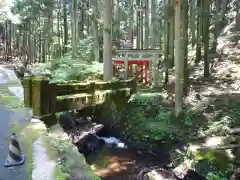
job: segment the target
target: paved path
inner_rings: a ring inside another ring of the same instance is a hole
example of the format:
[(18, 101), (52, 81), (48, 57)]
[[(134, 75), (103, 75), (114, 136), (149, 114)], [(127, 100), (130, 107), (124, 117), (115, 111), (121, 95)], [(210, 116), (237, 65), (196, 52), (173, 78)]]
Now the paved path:
[(18, 111), (13, 113), (8, 110), (4, 108), (0, 108), (0, 123), (1, 121), (0, 130), (0, 146), (1, 144), (0, 151), (0, 180), (27, 180), (27, 174), (25, 170), (25, 166), (19, 166), (11, 168), (5, 168), (4, 165), (5, 160), (7, 155), (8, 155), (8, 148), (9, 144), (8, 140), (7, 140), (12, 131), (11, 130), (11, 123), (14, 121), (16, 121), (16, 118), (15, 120), (11, 117), (17, 117), (18, 115), (19, 119), (21, 119), (25, 118), (25, 113), (22, 111)]
[[(8, 110), (4, 107), (4, 103), (0, 101), (0, 152), (0, 180), (27, 180), (27, 173), (24, 165), (10, 168), (5, 168), (4, 166), (5, 160), (8, 154), (8, 149), (9, 143), (8, 138), (12, 132), (11, 126), (12, 122), (18, 120), (22, 120), (26, 118), (26, 110), (24, 109), (18, 109), (14, 112), (12, 112)], [(5, 72), (1, 71), (1, 67), (0, 69), (0, 97), (1, 95), (2, 87), (4, 86), (6, 81), (12, 77), (7, 77)], [(15, 86), (19, 86), (19, 83), (18, 85)]]

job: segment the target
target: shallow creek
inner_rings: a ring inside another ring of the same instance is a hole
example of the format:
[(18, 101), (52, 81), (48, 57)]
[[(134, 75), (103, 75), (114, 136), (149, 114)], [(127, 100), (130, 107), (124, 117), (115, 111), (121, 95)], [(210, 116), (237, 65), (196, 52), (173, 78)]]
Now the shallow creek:
[[(113, 135), (100, 124), (93, 123), (85, 118), (80, 119), (82, 120), (78, 120), (70, 127), (64, 128), (66, 133), (70, 136), (73, 142), (78, 148), (79, 152), (85, 155), (87, 163), (88, 163), (96, 175), (100, 177), (104, 180), (132, 180), (136, 179), (143, 170), (147, 168), (156, 169), (163, 168), (164, 166), (169, 164), (169, 160), (166, 149), (164, 147), (151, 150), (151, 148), (144, 143), (138, 142), (139, 141), (124, 140), (113, 137)], [(66, 119), (72, 119), (64, 114), (60, 116), (59, 122), (64, 124), (68, 127), (71, 121), (66, 121)]]
[[(138, 153), (132, 151), (125, 146), (124, 147), (125, 144), (121, 142), (117, 139), (113, 137), (109, 137), (107, 138), (105, 137), (106, 146), (97, 152), (91, 154), (86, 158), (88, 163), (91, 167), (96, 175), (99, 176), (104, 180), (130, 180), (135, 179), (139, 172), (145, 168), (156, 167), (162, 167), (162, 164), (156, 158), (152, 157), (147, 157)], [(112, 148), (111, 146), (112, 143), (116, 143), (118, 147)]]

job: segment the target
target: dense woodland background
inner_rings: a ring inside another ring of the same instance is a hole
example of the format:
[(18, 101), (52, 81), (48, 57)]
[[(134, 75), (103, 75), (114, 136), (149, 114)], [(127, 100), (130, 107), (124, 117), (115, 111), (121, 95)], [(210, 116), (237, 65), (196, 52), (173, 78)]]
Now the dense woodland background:
[[(168, 71), (174, 67), (174, 60), (175, 58), (176, 78), (176, 106), (180, 106), (176, 110), (177, 115), (181, 110), (181, 97), (188, 92), (189, 69), (192, 64), (192, 60), (196, 64), (200, 62), (204, 62), (204, 68), (203, 73), (204, 77), (209, 77), (211, 73), (211, 68), (214, 63), (210, 55), (217, 52), (218, 40), (220, 35), (228, 34), (234, 23), (235, 33), (237, 33), (240, 27), (239, 23), (239, 2), (232, 0), (218, 0), (214, 1), (192, 0), (175, 1), (171, 0), (141, 0), (137, 1), (107, 0), (103, 1), (91, 0), (74, 0), (70, 1), (66, 0), (48, 0), (34, 1), (28, 0), (20, 1), (16, 0), (11, 3), (8, 1), (0, 1), (3, 5), (1, 18), (6, 20), (0, 25), (1, 43), (1, 58), (3, 62), (21, 61), (26, 69), (28, 64), (52, 62), (54, 66), (67, 64), (68, 67), (80, 62), (104, 62), (104, 79), (108, 80), (112, 79), (112, 55), (116, 55), (116, 49), (125, 48), (134, 48), (141, 49), (156, 48), (162, 50), (164, 57), (163, 65), (165, 73), (165, 84), (168, 84)], [(64, 68), (64, 72), (61, 72), (61, 76), (76, 76), (79, 72), (74, 65), (75, 71)], [(11, 16), (3, 6), (9, 7), (15, 16)], [(239, 40), (235, 37), (235, 44)], [(237, 35), (232, 34), (233, 38)], [(227, 25), (231, 26), (226, 29)]]
[[(113, 80), (112, 57), (117, 56), (117, 49), (159, 49), (163, 54), (157, 66), (160, 81), (155, 86), (159, 92), (166, 92), (166, 97), (173, 95), (173, 104), (169, 111), (167, 106), (158, 108), (162, 112), (156, 116), (160, 120), (170, 119), (168, 112), (174, 109), (174, 117), (185, 126), (184, 132), (191, 136), (200, 136), (225, 135), (226, 127), (233, 128), (239, 127), (239, 106), (240, 98), (238, 94), (240, 87), (239, 79), (240, 73), (240, 1), (236, 0), (134, 0), (130, 1), (122, 0), (21, 0), (10, 1), (6, 0), (0, 0), (0, 60), (2, 64), (18, 64), (18, 68), (23, 72), (28, 71), (36, 73), (50, 73), (54, 81), (78, 80), (82, 81), (91, 80)], [(142, 133), (134, 125), (129, 129), (141, 140), (159, 140), (159, 131), (165, 135), (172, 135), (173, 131), (168, 129), (163, 121), (159, 124), (159, 128), (146, 135), (144, 131), (146, 124), (146, 119), (139, 109), (132, 111), (132, 119), (137, 119)], [(154, 109), (156, 104), (156, 99), (149, 105), (147, 97), (139, 95), (143, 99), (135, 101), (140, 104), (143, 100), (147, 107), (144, 112)]]

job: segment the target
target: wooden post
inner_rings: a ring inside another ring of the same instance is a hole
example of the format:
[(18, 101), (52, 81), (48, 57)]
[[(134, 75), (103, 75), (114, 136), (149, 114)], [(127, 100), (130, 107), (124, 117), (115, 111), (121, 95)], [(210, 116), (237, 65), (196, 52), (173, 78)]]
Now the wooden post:
[(95, 90), (96, 92), (95, 88), (96, 90), (95, 86), (95, 82), (94, 81), (90, 83), (90, 93), (92, 94), (92, 98), (91, 101), (93, 102), (91, 102), (93, 106), (95, 105), (98, 100), (95, 96)]
[(25, 107), (31, 108), (32, 106), (32, 77), (30, 76), (26, 77), (25, 76), (23, 80), (24, 96), (24, 103)]
[(147, 84), (148, 82), (148, 65), (147, 64), (149, 63), (145, 62), (144, 63), (144, 83)]
[(152, 71), (152, 86), (153, 88), (158, 86), (157, 79), (157, 68), (156, 70), (157, 66), (157, 56), (155, 53), (153, 56)]
[(124, 56), (124, 62), (125, 74), (124, 78), (127, 79), (128, 79), (128, 52), (126, 52)]
[(49, 112), (48, 108), (49, 108), (46, 101), (47, 101), (48, 97), (44, 91), (48, 90), (49, 86), (48, 87), (49, 81), (46, 79), (41, 77), (35, 77), (37, 78), (33, 78), (32, 82), (33, 98), (32, 105), (33, 103), (33, 114), (37, 116), (41, 116), (47, 114)]
[(148, 70), (149, 68), (149, 84), (152, 84), (153, 78), (153, 71), (152, 73), (153, 69), (153, 62), (154, 58), (152, 54), (150, 61), (149, 62)]
[(135, 77), (137, 81), (139, 77), (138, 78), (139, 74), (139, 64), (136, 64), (136, 68)]
[(55, 109), (54, 103), (56, 102), (55, 98), (56, 98), (53, 91), (55, 91), (54, 86), (54, 85), (49, 84), (49, 80), (43, 77), (37, 77), (32, 79), (32, 101), (33, 115), (42, 120), (45, 124), (50, 126), (56, 123), (56, 119), (54, 111)]

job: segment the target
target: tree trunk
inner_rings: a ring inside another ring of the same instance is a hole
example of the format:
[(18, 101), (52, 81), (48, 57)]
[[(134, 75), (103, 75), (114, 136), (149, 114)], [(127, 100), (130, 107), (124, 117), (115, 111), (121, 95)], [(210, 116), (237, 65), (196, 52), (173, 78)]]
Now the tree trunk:
[[(157, 36), (156, 30), (157, 32), (156, 11), (156, 0), (151, 0), (151, 27), (152, 25), (151, 32), (151, 48), (154, 49), (156, 48), (156, 41), (157, 37), (156, 34)], [(158, 87), (159, 85), (158, 72), (157, 65), (157, 61), (156, 63), (152, 63), (152, 85), (153, 89), (154, 87)]]
[(27, 60), (28, 63), (26, 64), (32, 63), (32, 46), (33, 48), (32, 39), (32, 28), (30, 22), (28, 24), (28, 47), (27, 51), (28, 61)]
[[(170, 45), (170, 37), (171, 35), (171, 42), (173, 41), (174, 43), (174, 39), (173, 34), (170, 35), (170, 23), (169, 21), (173, 19), (174, 21), (174, 15), (171, 19), (171, 16), (170, 18), (167, 10), (170, 5), (171, 1), (171, 0), (165, 0), (164, 3), (164, 10), (165, 8), (164, 15), (165, 18), (164, 23), (164, 55), (165, 71), (165, 77), (164, 84), (167, 84), (168, 82), (168, 71), (171, 66), (172, 63), (170, 61), (169, 51)], [(172, 25), (174, 25), (174, 23), (175, 22), (170, 22), (173, 23)], [(171, 30), (174, 30), (173, 27)], [(171, 48), (174, 49), (174, 47)]]
[(58, 40), (57, 51), (55, 52), (57, 57), (62, 56), (61, 41), (61, 31), (60, 26), (61, 20), (61, 16), (60, 12), (61, 8), (61, 1), (59, 0), (57, 2), (57, 9), (58, 7), (57, 16), (57, 34)]
[(91, 23), (92, 31), (91, 29), (92, 33), (93, 42), (92, 45), (93, 51), (94, 61), (99, 62), (99, 43), (98, 30), (98, 26), (96, 18), (97, 18), (97, 0), (91, 0), (90, 3), (91, 1), (91, 6), (93, 10), (92, 18)]
[(117, 48), (119, 49), (120, 47), (120, 5), (119, 7), (120, 0), (116, 0), (116, 4), (114, 8), (115, 8), (114, 21), (114, 39), (116, 43)]
[(140, 6), (141, 10), (140, 15), (140, 43), (141, 45), (140, 46), (142, 50), (144, 47), (144, 21), (143, 16), (144, 12), (143, 11), (143, 7), (144, 5), (143, 0), (140, 0)]
[(10, 19), (8, 22), (8, 35), (9, 33), (8, 40), (8, 48), (7, 46), (8, 50), (8, 56), (12, 57), (12, 29), (13, 25)]
[(191, 35), (192, 35), (191, 39), (192, 47), (194, 47), (196, 40), (196, 33), (195, 35), (196, 27), (196, 0), (192, 0), (191, 5)]
[(240, 31), (240, 2), (238, 1), (235, 2), (236, 6), (236, 9), (235, 7), (236, 11), (236, 15), (235, 19), (236, 23), (236, 30)]
[(145, 9), (144, 7), (145, 13), (145, 33), (144, 38), (145, 36), (144, 44), (144, 48), (147, 49), (149, 48), (149, 0), (145, 0)]
[(103, 53), (104, 71), (104, 80), (107, 81), (112, 80), (113, 75), (112, 60), (112, 8), (113, 0), (104, 0), (103, 5), (103, 27), (104, 25), (103, 34), (103, 41), (104, 39), (103, 48)]
[(133, 30), (134, 32), (134, 13), (133, 6), (134, 0), (133, 0), (128, 3), (130, 3), (129, 12), (129, 17), (130, 15), (129, 22), (129, 26), (128, 35), (128, 39), (133, 43), (131, 44), (135, 44), (133, 42), (134, 35)]
[(77, 4), (77, 0), (73, 0), (71, 5), (72, 11), (71, 16), (72, 14), (71, 18), (72, 32), (72, 57), (75, 58), (76, 58), (77, 50), (77, 24), (78, 24), (77, 19), (77, 9), (78, 11)]
[(204, 40), (204, 77), (209, 77), (210, 74), (209, 69), (209, 61), (208, 57), (209, 51), (209, 35), (210, 19), (210, 8), (211, 0), (206, 1), (202, 2), (204, 3), (203, 9), (204, 9), (203, 17), (204, 21), (203, 33), (204, 37), (203, 36)]
[[(168, 43), (169, 47), (169, 52), (168, 56), (169, 68), (173, 68), (174, 64), (174, 23), (175, 25), (174, 19), (175, 21), (174, 16), (175, 18), (174, 14), (174, 10), (173, 13), (170, 14), (169, 21), (170, 21), (169, 24), (169, 33), (168, 31), (169, 41)], [(169, 2), (171, 7), (175, 7), (174, 6), (175, 1), (174, 0), (170, 0), (170, 2)]]
[(178, 0), (175, 7), (175, 68), (175, 93), (175, 115), (177, 119), (178, 119), (182, 112), (183, 104), (183, 81), (184, 77), (183, 73), (184, 65), (184, 61), (182, 49), (183, 45), (182, 36), (183, 38), (182, 30), (183, 24), (181, 16), (182, 2), (183, 1)]
[(184, 59), (184, 88), (183, 86), (184, 95), (187, 96), (188, 92), (189, 81), (188, 74), (188, 0), (183, 0), (183, 7), (182, 11), (183, 29), (182, 28), (183, 34), (183, 41), (184, 41), (183, 45), (183, 49), (184, 55), (183, 53)]
[(140, 27), (141, 29), (140, 24), (140, 14), (141, 16), (140, 7), (140, 0), (136, 0), (136, 7), (137, 5), (136, 9), (137, 7), (136, 14), (136, 22), (137, 20), (136, 27), (136, 39), (137, 43), (136, 41), (137, 45), (136, 44), (138, 50), (139, 48), (140, 50), (141, 44), (141, 37), (140, 33), (141, 35)]
[(195, 63), (197, 63), (201, 61), (202, 53), (201, 54), (202, 44), (202, 0), (198, 0), (197, 3), (197, 12), (198, 10), (197, 18), (198, 16), (197, 21), (197, 40), (196, 55)]
[(213, 42), (212, 49), (215, 53), (216, 52), (217, 44), (217, 39), (220, 34), (220, 18), (219, 16), (221, 4), (220, 4), (219, 0), (217, 0), (216, 2), (215, 0), (216, 12), (216, 17), (218, 17), (214, 20), (216, 21), (215, 24), (213, 36)]
[(63, 52), (64, 54), (67, 53), (68, 38), (68, 30), (67, 15), (67, 7), (66, 6), (67, 0), (63, 0), (63, 6), (64, 20), (64, 51)]
[(155, 48), (156, 46), (156, 27), (157, 29), (156, 24), (156, 0), (151, 0), (151, 28), (152, 26), (151, 31), (151, 48)]

